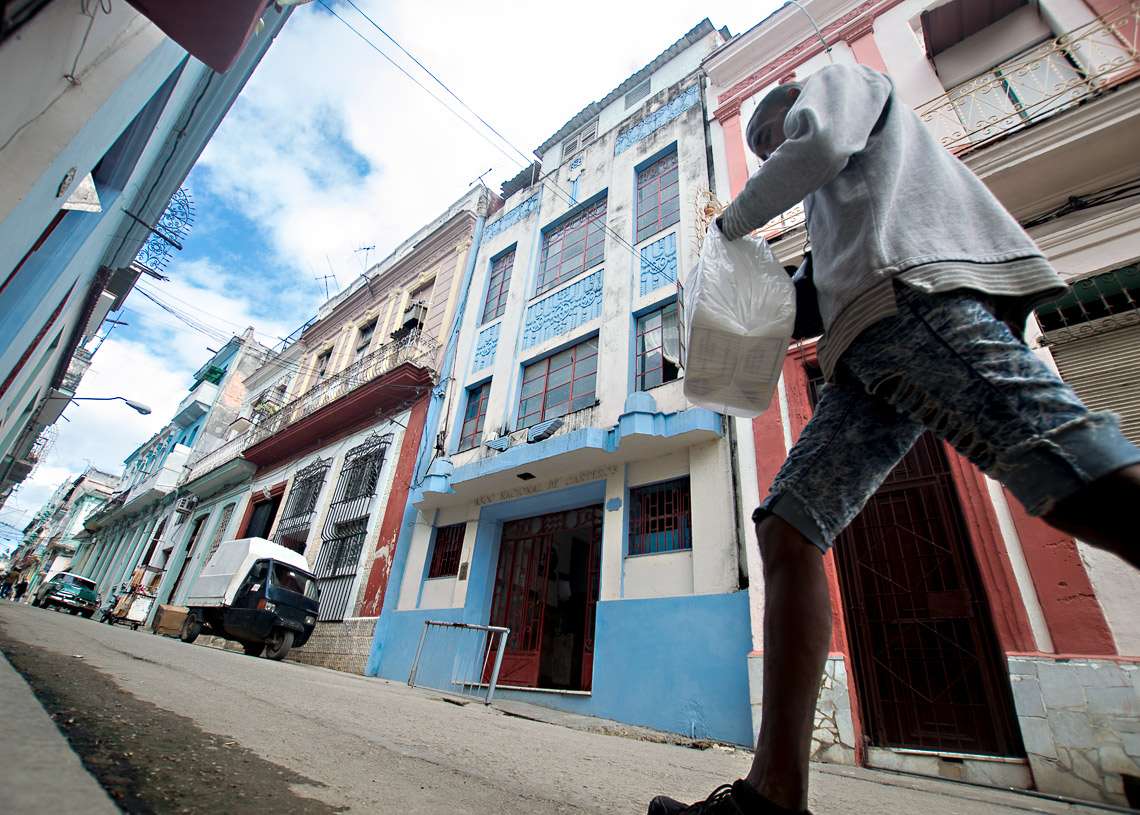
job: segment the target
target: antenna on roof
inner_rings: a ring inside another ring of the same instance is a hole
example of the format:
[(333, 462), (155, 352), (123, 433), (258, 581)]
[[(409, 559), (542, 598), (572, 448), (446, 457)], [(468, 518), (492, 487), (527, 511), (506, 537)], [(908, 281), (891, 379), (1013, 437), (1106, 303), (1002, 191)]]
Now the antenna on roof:
[(375, 245), (368, 245), (366, 246), (362, 246), (354, 250), (354, 253), (358, 254), (362, 252), (364, 253), (364, 263), (363, 272), (367, 273), (369, 252), (375, 249)]
[(794, 6), (807, 16), (824, 48), (828, 58), (829, 63), (834, 64), (831, 52), (831, 47), (827, 42), (822, 33), (820, 27), (811, 13), (797, 0), (787, 0), (787, 3)]
[(329, 292), (328, 280), (332, 279), (339, 290), (339, 282), (336, 277), (331, 265), (331, 261), (326, 254), (326, 261), (329, 266), (330, 272), (328, 275), (316, 276), (315, 279), (323, 283), (325, 288), (326, 300), (330, 297)]
[(493, 168), (489, 168), (479, 175), (475, 180), (471, 182), (469, 186), (473, 186), (477, 184), (484, 184), (483, 180), (486, 175), (492, 172)]

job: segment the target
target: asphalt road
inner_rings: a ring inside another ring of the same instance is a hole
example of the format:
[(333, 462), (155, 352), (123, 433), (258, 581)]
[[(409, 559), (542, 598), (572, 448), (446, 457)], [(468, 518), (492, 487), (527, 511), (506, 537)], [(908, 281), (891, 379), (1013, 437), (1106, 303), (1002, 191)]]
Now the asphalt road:
[[(749, 759), (746, 751), (692, 749), (532, 721), (477, 704), (451, 705), (436, 695), (393, 683), (289, 663), (277, 663), (0, 601), (0, 648), (29, 682), (87, 766), (125, 810), (133, 812), (213, 812), (528, 813), (643, 813), (650, 797), (662, 792), (683, 798), (703, 797), (719, 784), (745, 774)], [(814, 772), (811, 805), (817, 815), (907, 813), (969, 815), (1023, 812), (1072, 813), (1105, 811), (971, 786), (822, 765)]]

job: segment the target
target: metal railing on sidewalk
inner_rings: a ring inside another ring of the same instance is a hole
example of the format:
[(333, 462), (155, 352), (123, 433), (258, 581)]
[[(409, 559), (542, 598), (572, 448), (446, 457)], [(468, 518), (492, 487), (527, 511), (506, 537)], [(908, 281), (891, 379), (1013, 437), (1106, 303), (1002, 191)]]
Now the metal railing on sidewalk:
[(494, 695), (510, 628), (504, 627), (426, 620), (407, 683), (411, 687), (424, 687), (472, 698), (481, 698), (484, 704), (490, 704)]

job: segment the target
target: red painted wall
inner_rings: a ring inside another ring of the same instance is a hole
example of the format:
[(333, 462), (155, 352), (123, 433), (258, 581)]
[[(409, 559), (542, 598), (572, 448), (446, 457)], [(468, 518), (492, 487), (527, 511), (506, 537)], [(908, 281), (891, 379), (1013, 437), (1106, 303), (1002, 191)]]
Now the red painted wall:
[(1027, 513), (1020, 503), (1007, 490), (1006, 495), (1010, 511), (1054, 647), (1057, 653), (1108, 656), (1117, 654), (1114, 639), (1083, 564), (1075, 540)]
[(429, 392), (415, 404), (410, 412), (407, 429), (404, 434), (397, 463), (392, 487), (385, 510), (376, 546), (376, 555), (371, 566), (358, 616), (378, 616), (382, 608), (413, 477), (417, 455), (423, 434), (428, 405), (431, 397)]

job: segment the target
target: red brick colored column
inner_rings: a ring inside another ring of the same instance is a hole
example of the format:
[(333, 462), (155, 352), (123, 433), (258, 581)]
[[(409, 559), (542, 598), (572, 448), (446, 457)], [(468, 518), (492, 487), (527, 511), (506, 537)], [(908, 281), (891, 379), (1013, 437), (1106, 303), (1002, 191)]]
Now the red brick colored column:
[(1117, 651), (1112, 634), (1080, 557), (1075, 540), (1027, 513), (1019, 501), (1006, 491), (1007, 503), (1056, 653), (1102, 656), (1116, 655)]
[(423, 434), (426, 415), (431, 396), (430, 392), (414, 405), (409, 415), (408, 426), (404, 434), (389, 496), (381, 526), (376, 548), (376, 555), (371, 566), (359, 615), (365, 617), (378, 616), (382, 608), (411, 485), (417, 456)]
[(874, 39), (873, 30), (873, 18), (869, 16), (855, 25), (843, 31), (840, 35), (841, 39), (847, 42), (859, 64), (867, 66), (885, 74), (887, 70), (880, 51)]
[(995, 511), (983, 476), (969, 461), (962, 457), (951, 447), (944, 443), (943, 445), (970, 544), (972, 548), (986, 595), (999, 644), (1005, 653), (1037, 650), (1036, 642)]
[(739, 106), (735, 106), (724, 111), (718, 110), (715, 115), (721, 125), (724, 136), (724, 144), (731, 197), (735, 197), (742, 191), (748, 180), (748, 174), (743, 133), (741, 122)]

